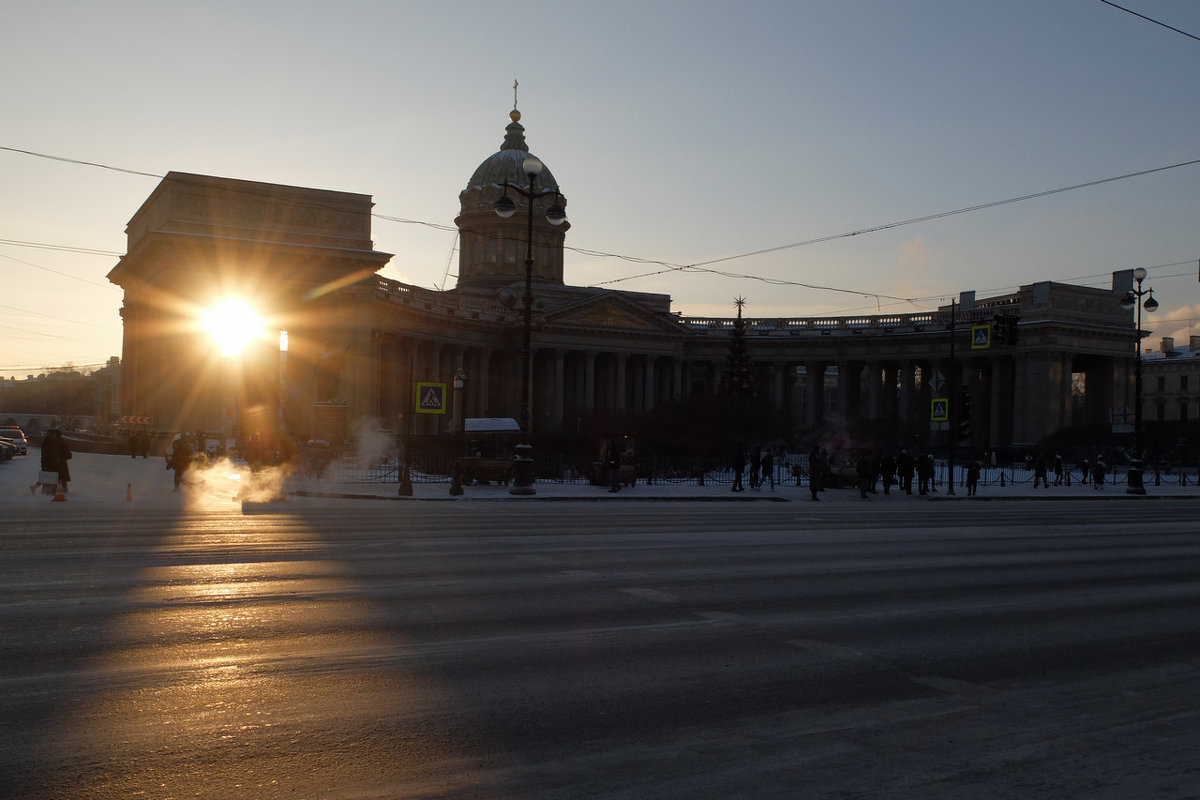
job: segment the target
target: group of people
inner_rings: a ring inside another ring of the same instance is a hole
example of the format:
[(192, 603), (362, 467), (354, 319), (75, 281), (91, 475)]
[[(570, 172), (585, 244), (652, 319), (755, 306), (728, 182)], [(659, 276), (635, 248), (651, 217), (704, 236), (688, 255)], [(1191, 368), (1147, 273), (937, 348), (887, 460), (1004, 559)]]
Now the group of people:
[[(1048, 488), (1050, 472), (1054, 477), (1053, 485), (1070, 485), (1071, 479), (1070, 468), (1065, 465), (1061, 455), (1055, 455), (1052, 460), (1043, 453), (1029, 454), (1026, 458), (1027, 468), (1031, 469), (1034, 475), (1033, 488)], [(1103, 490), (1108, 471), (1108, 466), (1101, 455), (1097, 455), (1094, 462), (1084, 457), (1079, 466), (1081, 474), (1080, 483), (1085, 486), (1090, 485), (1097, 490)]]
[(936, 472), (933, 456), (928, 454), (918, 454), (915, 458), (906, 449), (902, 449), (898, 456), (893, 456), (889, 453), (877, 453), (873, 456), (867, 452), (861, 453), (856, 464), (859, 491), (861, 499), (868, 499), (869, 494), (876, 494), (878, 485), (882, 483), (884, 494), (889, 495), (892, 485), (909, 495), (913, 495), (913, 479), (917, 480), (917, 490), (920, 495), (927, 495), (933, 488)]
[[(865, 451), (861, 453), (853, 466), (861, 499), (868, 499), (870, 494), (878, 494), (878, 486), (882, 484), (884, 495), (890, 494), (892, 486), (912, 496), (914, 478), (920, 495), (925, 495), (932, 491), (936, 472), (932, 455), (918, 454), (915, 458), (905, 448), (897, 457), (885, 452), (872, 454)], [(809, 454), (808, 475), (811, 500), (819, 501), (819, 493), (829, 485), (837, 486), (837, 475), (827, 450), (817, 445)]]
[(743, 474), (749, 466), (747, 481), (751, 490), (760, 490), (765, 480), (772, 492), (775, 488), (775, 472), (774, 453), (771, 448), (762, 448), (757, 445), (750, 446), (748, 459), (745, 446), (740, 442), (735, 445), (732, 458), (733, 479), (732, 491), (737, 492), (742, 491), (746, 488), (743, 484)]

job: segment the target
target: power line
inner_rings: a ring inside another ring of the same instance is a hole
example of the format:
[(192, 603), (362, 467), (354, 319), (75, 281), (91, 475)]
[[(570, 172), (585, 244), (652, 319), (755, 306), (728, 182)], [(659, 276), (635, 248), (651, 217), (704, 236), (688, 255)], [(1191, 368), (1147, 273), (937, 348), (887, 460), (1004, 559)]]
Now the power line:
[(118, 257), (123, 254), (118, 252), (73, 246), (5, 239), (0, 238), (0, 245), (5, 245), (66, 252), (72, 252), (84, 254)]
[[(859, 290), (816, 285), (770, 277), (726, 272), (712, 269), (712, 265), (890, 229), (1030, 200), (1183, 167), (1200, 164), (1200, 159), (1188, 161), (1063, 187), (870, 227), (691, 264), (680, 264), (567, 246), (563, 248), (587, 256), (617, 258), (635, 263), (663, 266), (661, 270), (602, 281), (593, 285), (602, 286), (672, 272), (701, 272), (738, 279), (759, 281), (772, 285), (789, 286), (907, 302), (915, 302), (914, 298), (902, 298)], [(99, 163), (51, 155), (0, 145), (0, 149), (63, 162), (95, 167), (142, 176), (162, 178), (162, 175), (116, 167)], [(103, 255), (121, 256), (114, 252), (0, 239), (0, 243)], [(404, 224), (416, 224), (458, 235), (459, 229), (452, 226), (373, 213), (372, 217)], [(0, 254), (0, 256), (41, 269), (98, 286), (114, 287), (89, 281)], [(1130, 11), (1106, 0), (1100, 0), (1123, 11)], [(1149, 21), (1162, 24), (1147, 17)]]
[(1200, 37), (1187, 32), (1132, 10), (1119, 5), (1108, 0), (1100, 0), (1100, 2), (1165, 28), (1195, 40), (1200, 41)]
[(8, 151), (45, 159), (68, 163), (95, 167), (118, 172), (142, 176), (158, 178), (164, 177), (163, 175), (111, 166), (105, 164), (46, 154), (12, 147), (0, 146), (0, 150)]
[(44, 267), (37, 264), (0, 253), (0, 258), (4, 258), (19, 263), (47, 272), (91, 285), (108, 289), (116, 289), (119, 288), (112, 284), (103, 284), (63, 272)]

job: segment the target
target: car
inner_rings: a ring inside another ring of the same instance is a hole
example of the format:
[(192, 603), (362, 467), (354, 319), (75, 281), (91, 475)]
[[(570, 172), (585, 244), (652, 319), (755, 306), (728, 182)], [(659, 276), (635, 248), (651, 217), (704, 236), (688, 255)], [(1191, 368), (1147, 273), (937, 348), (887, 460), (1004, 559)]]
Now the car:
[(16, 452), (21, 455), (27, 455), (28, 442), (25, 436), (21, 429), (17, 426), (0, 426), (0, 438), (10, 439), (16, 447)]
[(0, 437), (0, 462), (11, 460), (18, 452), (15, 442), (9, 438)]

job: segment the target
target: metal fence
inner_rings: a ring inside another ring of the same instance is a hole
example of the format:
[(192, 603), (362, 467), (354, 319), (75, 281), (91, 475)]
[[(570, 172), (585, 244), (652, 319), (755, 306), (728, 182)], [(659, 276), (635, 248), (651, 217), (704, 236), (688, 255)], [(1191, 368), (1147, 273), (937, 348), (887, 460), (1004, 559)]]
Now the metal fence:
[[(720, 458), (692, 458), (650, 457), (638, 461), (634, 467), (637, 483), (645, 485), (732, 485), (734, 470)], [(544, 483), (571, 484), (606, 483), (607, 475), (604, 465), (588, 460), (534, 451), (536, 481)], [(394, 456), (367, 463), (348, 456), (328, 464), (320, 476), (337, 483), (398, 483), (403, 463)], [(455, 458), (447, 452), (414, 452), (410, 466), (410, 479), (415, 483), (450, 483)], [(1035, 472), (1023, 465), (983, 467), (979, 482), (981, 486), (1034, 486)], [(776, 462), (774, 469), (775, 484), (806, 487), (809, 483), (807, 456), (790, 454)], [(1147, 468), (1143, 478), (1148, 485), (1196, 485), (1200, 477), (1194, 472), (1176, 470), (1161, 472)], [(1086, 481), (1077, 467), (1065, 471), (1060, 482), (1051, 471), (1047, 476), (1052, 485), (1092, 485), (1090, 477)], [(1127, 482), (1126, 468), (1120, 467), (1105, 473), (1104, 486), (1124, 486)], [(950, 475), (946, 462), (938, 462), (932, 484), (938, 489), (946, 484)], [(966, 486), (967, 465), (956, 464), (954, 470), (954, 486)], [(843, 470), (851, 469), (850, 465), (842, 465)]]

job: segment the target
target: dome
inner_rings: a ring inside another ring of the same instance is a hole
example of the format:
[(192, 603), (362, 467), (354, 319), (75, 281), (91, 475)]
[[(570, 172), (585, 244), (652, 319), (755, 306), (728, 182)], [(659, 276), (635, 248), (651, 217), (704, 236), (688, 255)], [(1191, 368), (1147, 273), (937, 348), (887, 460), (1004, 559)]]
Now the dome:
[[(493, 186), (500, 186), (506, 183), (522, 186), (528, 186), (528, 177), (522, 169), (522, 163), (530, 154), (524, 136), (524, 127), (519, 123), (520, 115), (515, 111), (509, 116), (512, 120), (506, 128), (506, 135), (499, 151), (488, 158), (479, 165), (469, 180), (466, 191)], [(558, 184), (549, 168), (544, 165), (542, 171), (537, 180), (537, 188), (541, 190), (557, 188)]]

